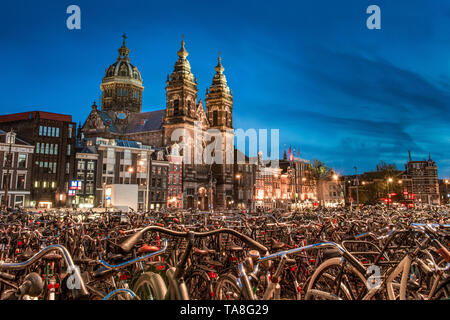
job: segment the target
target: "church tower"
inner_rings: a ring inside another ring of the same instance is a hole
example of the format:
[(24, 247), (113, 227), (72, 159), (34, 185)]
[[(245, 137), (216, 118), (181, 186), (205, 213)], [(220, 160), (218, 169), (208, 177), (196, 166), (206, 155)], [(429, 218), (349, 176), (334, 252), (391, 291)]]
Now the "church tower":
[(119, 55), (116, 62), (111, 65), (107, 68), (101, 84), (102, 98), (102, 110), (107, 112), (112, 115), (114, 122), (120, 125), (122, 121), (125, 126), (129, 116), (134, 113), (138, 113), (142, 111), (142, 103), (143, 81), (140, 73), (136, 66), (132, 65), (130, 61), (129, 54), (130, 50), (126, 46), (126, 35), (123, 35), (123, 45), (118, 49)]
[(176, 53), (179, 57), (175, 64), (174, 69), (171, 75), (167, 77), (166, 86), (166, 112), (165, 125), (171, 125), (179, 123), (186, 123), (193, 124), (198, 118), (196, 113), (197, 109), (197, 80), (192, 73), (189, 61), (187, 59), (188, 53), (185, 48), (184, 38), (181, 43), (181, 49)]
[(224, 68), (221, 63), (221, 58), (219, 52), (218, 64), (215, 68), (216, 73), (213, 78), (212, 84), (207, 92), (205, 100), (208, 118), (210, 124), (212, 128), (216, 128), (222, 131), (229, 129), (233, 129), (233, 102), (232, 93), (227, 84), (226, 76), (224, 74)]
[(215, 69), (216, 72), (212, 79), (212, 83), (207, 92), (205, 101), (206, 105), (208, 119), (211, 127), (220, 131), (222, 139), (222, 150), (223, 162), (218, 164), (213, 164), (213, 171), (217, 182), (216, 187), (216, 207), (223, 209), (232, 207), (234, 175), (234, 143), (233, 120), (233, 102), (232, 93), (228, 86), (226, 79), (219, 52), (218, 63)]

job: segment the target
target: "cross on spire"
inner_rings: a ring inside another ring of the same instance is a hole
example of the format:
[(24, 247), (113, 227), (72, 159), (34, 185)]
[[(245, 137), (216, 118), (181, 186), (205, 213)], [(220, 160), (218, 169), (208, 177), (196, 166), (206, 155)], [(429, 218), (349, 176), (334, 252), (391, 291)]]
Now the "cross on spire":
[(127, 38), (127, 36), (125, 32), (122, 36), (123, 38), (123, 43), (124, 45)]

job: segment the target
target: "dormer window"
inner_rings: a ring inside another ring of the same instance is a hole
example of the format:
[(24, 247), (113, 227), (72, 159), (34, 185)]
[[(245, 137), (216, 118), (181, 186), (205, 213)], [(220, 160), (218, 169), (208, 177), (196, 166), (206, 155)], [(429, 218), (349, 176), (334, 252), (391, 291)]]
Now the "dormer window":
[(6, 134), (6, 143), (9, 144), (15, 144), (16, 135), (17, 134), (12, 131), (11, 131)]

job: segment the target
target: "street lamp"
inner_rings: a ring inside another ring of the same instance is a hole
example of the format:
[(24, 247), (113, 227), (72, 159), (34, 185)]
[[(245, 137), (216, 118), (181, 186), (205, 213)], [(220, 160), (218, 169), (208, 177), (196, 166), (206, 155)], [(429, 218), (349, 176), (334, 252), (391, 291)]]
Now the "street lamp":
[(388, 179), (388, 209), (390, 206), (391, 197), (390, 188), (390, 183), (394, 182), (393, 181), (393, 180), (390, 176)]
[(447, 178), (444, 182), (446, 187), (445, 188), (445, 198), (447, 204), (448, 202), (448, 191), (447, 189), (448, 185), (450, 182)]

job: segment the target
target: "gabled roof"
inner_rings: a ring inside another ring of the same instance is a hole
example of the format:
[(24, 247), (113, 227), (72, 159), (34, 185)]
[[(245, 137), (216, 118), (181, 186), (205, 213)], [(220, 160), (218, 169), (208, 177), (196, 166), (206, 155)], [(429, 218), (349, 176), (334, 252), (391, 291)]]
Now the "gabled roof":
[(109, 127), (110, 132), (115, 133), (117, 132), (117, 130), (114, 125), (113, 120), (110, 116), (106, 111), (98, 110), (97, 109), (98, 114), (106, 127)]
[(127, 129), (126, 127), (125, 133), (132, 133), (154, 131), (162, 129), (163, 119), (167, 110), (163, 109), (159, 110), (134, 114), (132, 116), (129, 123)]

